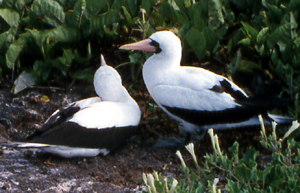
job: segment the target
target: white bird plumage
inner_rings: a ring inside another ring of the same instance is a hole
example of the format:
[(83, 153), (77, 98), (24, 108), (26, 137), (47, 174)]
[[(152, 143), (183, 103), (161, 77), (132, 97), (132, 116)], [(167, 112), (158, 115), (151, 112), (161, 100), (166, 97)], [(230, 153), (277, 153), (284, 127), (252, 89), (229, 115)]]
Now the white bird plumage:
[[(209, 124), (219, 128), (226, 128), (244, 126), (248, 126), (254, 124), (259, 124), (257, 116), (260, 112), (258, 106), (247, 102), (249, 98), (245, 92), (235, 84), (224, 77), (199, 67), (183, 66), (180, 65), (182, 53), (181, 41), (172, 31), (160, 31), (154, 33), (147, 39), (134, 43), (123, 45), (119, 49), (150, 51), (155, 53), (144, 63), (143, 70), (143, 78), (149, 93), (160, 108), (161, 108), (170, 116), (183, 124), (185, 131), (192, 134), (197, 131), (209, 128)], [(295, 119), (289, 118), (285, 118), (281, 116), (274, 116), (275, 120), (290, 122)], [(235, 111), (238, 111), (227, 120), (221, 117), (229, 114)], [(263, 114), (267, 107), (261, 106), (261, 111)], [(242, 115), (240, 121), (235, 115)]]
[(73, 157), (90, 157), (95, 156), (101, 153), (105, 155), (122, 144), (135, 133), (135, 130), (140, 120), (141, 113), (138, 105), (135, 101), (129, 94), (122, 84), (121, 78), (117, 71), (111, 67), (107, 66), (103, 56), (101, 54), (101, 66), (96, 72), (94, 78), (94, 84), (95, 90), (98, 96), (74, 102), (65, 107), (60, 109), (53, 113), (40, 130), (37, 130), (33, 135), (29, 136), (25, 142), (12, 142), (3, 145), (22, 148), (40, 148), (46, 151), (66, 158)]

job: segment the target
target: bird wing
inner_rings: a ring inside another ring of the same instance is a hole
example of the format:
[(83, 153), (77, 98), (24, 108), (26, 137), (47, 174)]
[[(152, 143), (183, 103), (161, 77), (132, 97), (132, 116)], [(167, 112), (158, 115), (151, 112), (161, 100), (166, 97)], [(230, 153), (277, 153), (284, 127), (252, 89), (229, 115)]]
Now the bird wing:
[(27, 142), (38, 143), (45, 145), (49, 144), (58, 145), (64, 145), (74, 147), (86, 147), (93, 148), (109, 146), (113, 147), (118, 144), (127, 140), (130, 136), (134, 134), (140, 119), (140, 112), (138, 107), (134, 107), (123, 103), (118, 103), (106, 101), (100, 101), (78, 111), (68, 120), (60, 124), (53, 125), (46, 130), (37, 133), (35, 133), (27, 139)]
[(183, 71), (174, 74), (174, 80), (163, 81), (158, 84), (153, 88), (151, 93), (158, 103), (171, 107), (191, 109), (202, 111), (218, 111), (230, 108), (233, 108), (240, 105), (237, 100), (247, 99), (247, 96), (242, 89), (241, 89), (224, 77), (218, 75), (206, 70), (200, 68), (188, 67), (182, 67)]
[(29, 136), (27, 139), (30, 139), (35, 136), (45, 132), (50, 129), (63, 123), (68, 121), (69, 119), (73, 117), (75, 113), (76, 113), (82, 109), (88, 107), (94, 103), (101, 101), (102, 100), (98, 97), (92, 97), (90, 98), (81, 100), (71, 103), (64, 107), (62, 107), (57, 110), (47, 119), (42, 127), (38, 130), (36, 130), (34, 134)]
[(167, 113), (191, 123), (198, 125), (204, 125), (218, 122), (222, 123), (229, 122), (235, 122), (247, 119), (259, 113), (259, 107), (256, 105), (251, 103), (247, 104), (248, 98), (244, 91), (226, 78), (203, 69), (190, 67), (185, 67), (184, 70), (179, 73), (175, 74), (176, 79), (170, 81), (161, 82), (152, 88), (151, 93), (154, 99)]

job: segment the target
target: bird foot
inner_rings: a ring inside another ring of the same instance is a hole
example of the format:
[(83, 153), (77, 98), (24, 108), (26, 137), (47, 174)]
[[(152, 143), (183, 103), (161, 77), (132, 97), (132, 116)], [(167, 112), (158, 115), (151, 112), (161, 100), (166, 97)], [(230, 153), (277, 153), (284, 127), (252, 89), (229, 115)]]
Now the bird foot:
[(155, 143), (153, 146), (154, 147), (162, 147), (173, 148), (177, 148), (184, 147), (185, 143), (185, 138), (166, 137), (160, 137)]

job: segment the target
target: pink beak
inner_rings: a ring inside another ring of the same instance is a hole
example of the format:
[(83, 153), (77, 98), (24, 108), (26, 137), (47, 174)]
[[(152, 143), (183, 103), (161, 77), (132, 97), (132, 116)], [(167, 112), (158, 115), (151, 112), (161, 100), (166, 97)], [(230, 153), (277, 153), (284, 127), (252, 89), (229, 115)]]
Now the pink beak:
[(150, 45), (150, 44), (152, 40), (150, 39), (144, 39), (146, 40), (142, 40), (138, 42), (122, 45), (119, 49), (130, 50), (137, 50), (144, 51), (155, 52), (156, 48), (154, 46)]

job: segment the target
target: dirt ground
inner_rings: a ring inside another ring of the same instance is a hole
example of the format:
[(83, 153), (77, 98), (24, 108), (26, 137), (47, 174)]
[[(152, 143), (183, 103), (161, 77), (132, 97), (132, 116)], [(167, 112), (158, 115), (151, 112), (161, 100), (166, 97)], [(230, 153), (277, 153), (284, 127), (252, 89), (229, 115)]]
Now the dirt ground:
[[(156, 170), (164, 176), (171, 177), (185, 176), (180, 168), (180, 160), (175, 156), (176, 149), (168, 148), (156, 148), (152, 147), (159, 136), (178, 136), (177, 124), (171, 120), (158, 108), (149, 108), (149, 102), (153, 102), (148, 94), (142, 93), (136, 93), (132, 96), (138, 101), (143, 115), (138, 134), (122, 147), (105, 157), (99, 156), (92, 158), (79, 158), (65, 159), (53, 156), (44, 152), (29, 150), (0, 149), (0, 192), (140, 192), (146, 189), (141, 180), (143, 172), (147, 173)], [(29, 135), (35, 130), (40, 128), (45, 120), (58, 108), (71, 102), (96, 95), (92, 85), (81, 84), (73, 86), (67, 93), (63, 89), (53, 88), (40, 88), (28, 89), (16, 95), (10, 94), (9, 86), (2, 86), (0, 89), (0, 142), (15, 141), (24, 138)], [(237, 140), (240, 144), (240, 148), (243, 152), (250, 146), (261, 148), (257, 140), (259, 133), (259, 128), (253, 129), (229, 130), (216, 132), (219, 136), (222, 149), (227, 149)], [(208, 134), (205, 134), (203, 139), (199, 142), (195, 144), (195, 150), (201, 164), (204, 154), (212, 152), (210, 139)], [(185, 149), (181, 148), (183, 156), (189, 166), (193, 168), (193, 162), (191, 157)]]

